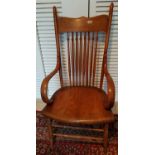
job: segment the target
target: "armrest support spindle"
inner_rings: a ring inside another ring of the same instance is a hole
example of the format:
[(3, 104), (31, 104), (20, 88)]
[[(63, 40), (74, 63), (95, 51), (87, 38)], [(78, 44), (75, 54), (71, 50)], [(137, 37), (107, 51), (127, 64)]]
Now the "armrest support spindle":
[(52, 100), (48, 98), (47, 92), (49, 80), (59, 71), (59, 67), (57, 67), (52, 71), (54, 72), (52, 72), (47, 76), (43, 79), (41, 86), (41, 96), (43, 101), (48, 104), (52, 103)]
[(104, 72), (107, 82), (107, 90), (108, 102), (108, 106), (105, 108), (110, 110), (113, 106), (115, 101), (115, 86), (112, 78), (109, 73), (107, 69), (107, 68), (106, 64), (104, 68)]

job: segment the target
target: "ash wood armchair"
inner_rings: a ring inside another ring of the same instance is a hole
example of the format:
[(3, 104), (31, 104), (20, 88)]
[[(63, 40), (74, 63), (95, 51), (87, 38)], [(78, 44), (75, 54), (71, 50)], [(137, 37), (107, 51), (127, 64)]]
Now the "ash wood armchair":
[[(105, 148), (105, 152), (107, 151), (108, 139), (108, 132), (109, 124), (114, 121), (114, 116), (110, 109), (114, 106), (115, 94), (115, 88), (114, 83), (107, 69), (107, 53), (111, 22), (112, 20), (113, 6), (112, 2), (109, 8), (109, 15), (102, 15), (94, 17), (89, 18), (85, 17), (75, 18), (61, 17), (57, 15), (56, 7), (53, 7), (53, 11), (55, 31), (57, 52), (57, 64), (53, 72), (50, 73), (43, 81), (41, 87), (41, 92), (42, 100), (47, 104), (42, 113), (46, 116), (52, 120), (55, 120), (62, 123), (66, 123), (70, 125), (70, 128), (73, 128), (72, 125), (77, 124), (87, 124), (85, 125), (103, 124), (103, 136), (102, 138), (82, 136), (78, 135), (70, 135), (53, 133), (53, 128), (59, 126), (49, 125), (49, 134), (51, 139), (57, 136), (73, 138), (90, 141), (97, 142), (102, 142)], [(68, 66), (68, 76), (69, 86), (65, 86), (62, 71), (61, 55), (60, 38), (60, 33), (66, 33), (67, 39)], [(96, 65), (98, 40), (99, 36), (99, 32), (104, 32), (105, 34), (104, 48), (103, 53), (102, 66), (102, 70), (100, 74), (100, 81), (98, 86), (95, 86)], [(61, 88), (56, 91), (53, 96), (49, 99), (47, 94), (47, 90), (49, 81), (58, 71), (59, 73)], [(105, 77), (107, 81), (107, 93), (102, 89), (103, 85), (103, 78)], [(101, 131), (101, 129), (91, 129), (97, 131)], [(87, 130), (91, 130), (90, 128)]]

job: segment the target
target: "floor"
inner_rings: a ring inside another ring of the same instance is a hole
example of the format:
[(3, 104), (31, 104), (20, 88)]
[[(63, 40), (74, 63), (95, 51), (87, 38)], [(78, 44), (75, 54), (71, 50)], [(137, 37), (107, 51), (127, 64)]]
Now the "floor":
[[(51, 148), (50, 143), (50, 142), (48, 139), (48, 130), (47, 126), (49, 122), (49, 119), (46, 118), (38, 112), (37, 111), (36, 118), (36, 155), (104, 155), (104, 148), (102, 144), (98, 144), (82, 142), (70, 140), (65, 140), (58, 138), (57, 138), (53, 148)], [(109, 135), (109, 145), (107, 155), (117, 155), (118, 153), (118, 137), (117, 122), (117, 117), (116, 115), (115, 129), (114, 131), (110, 130)], [(66, 129), (58, 129), (54, 132), (58, 132), (61, 133), (61, 132), (69, 134), (74, 132), (74, 134), (80, 134), (89, 135), (102, 136), (103, 133), (89, 132), (83, 131), (85, 132), (78, 131), (74, 131)]]

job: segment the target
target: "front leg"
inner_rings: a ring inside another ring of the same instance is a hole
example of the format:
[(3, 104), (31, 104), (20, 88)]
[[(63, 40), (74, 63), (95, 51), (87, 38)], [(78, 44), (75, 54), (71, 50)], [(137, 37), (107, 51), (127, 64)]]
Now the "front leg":
[(108, 134), (109, 124), (107, 122), (104, 127), (104, 145), (105, 155), (107, 154), (108, 140)]
[(50, 120), (48, 126), (48, 133), (50, 144), (50, 148), (53, 149), (53, 141), (54, 137), (53, 139), (53, 133), (52, 120)]

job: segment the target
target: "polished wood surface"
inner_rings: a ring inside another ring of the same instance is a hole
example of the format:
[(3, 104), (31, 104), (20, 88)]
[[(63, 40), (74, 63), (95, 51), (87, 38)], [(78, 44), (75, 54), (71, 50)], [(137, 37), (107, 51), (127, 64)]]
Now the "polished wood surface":
[(53, 103), (50, 104), (44, 108), (43, 113), (45, 115), (49, 117), (62, 122), (71, 123), (77, 123), (92, 124), (110, 122), (114, 121), (114, 115), (109, 111), (105, 110), (105, 106), (107, 106), (108, 99), (105, 93), (105, 92), (100, 89), (96, 88), (84, 87), (66, 87), (59, 89), (53, 96)]
[[(95, 142), (102, 141), (104, 142), (105, 152), (106, 152), (108, 144), (108, 133), (109, 123), (114, 122), (114, 116), (110, 109), (114, 106), (115, 96), (115, 86), (111, 76), (110, 75), (107, 68), (107, 53), (110, 34), (110, 30), (112, 18), (113, 8), (113, 3), (110, 4), (109, 11), (109, 15), (102, 15), (94, 17), (86, 18), (88, 17), (71, 18), (67, 17), (61, 17), (57, 15), (56, 7), (53, 7), (53, 12), (55, 32), (57, 53), (57, 61), (55, 69), (48, 75), (44, 79), (41, 86), (41, 96), (43, 101), (47, 104), (42, 113), (48, 117), (52, 120), (56, 120), (63, 123), (76, 124), (95, 124), (100, 123), (105, 124), (104, 129), (104, 136), (100, 138), (88, 137), (84, 136), (83, 139), (88, 140)], [(61, 62), (61, 51), (60, 47), (61, 35), (62, 33), (66, 33), (67, 39), (67, 43), (66, 47), (68, 58), (68, 80), (69, 86), (65, 86), (64, 79), (62, 72), (63, 70)], [(98, 85), (95, 85), (95, 81), (97, 66), (97, 54), (99, 38), (99, 32), (105, 33), (105, 39), (103, 39), (104, 45), (103, 55), (102, 62), (102, 70), (100, 75), (100, 80)], [(51, 98), (48, 97), (47, 92), (49, 80), (57, 73), (59, 73), (61, 88), (54, 93)], [(53, 137), (58, 136), (66, 138), (67, 137), (71, 138), (82, 139), (83, 136), (58, 134), (49, 132), (49, 136), (53, 138)], [(107, 84), (107, 91), (102, 90), (103, 86), (103, 79), (106, 78)], [(50, 131), (53, 127), (49, 127)]]
[(108, 15), (102, 15), (98, 16), (89, 18), (85, 17), (76, 18), (60, 17), (58, 19), (58, 26), (60, 34), (62, 32), (97, 32), (101, 31), (106, 32), (108, 28), (108, 24), (109, 20)]

